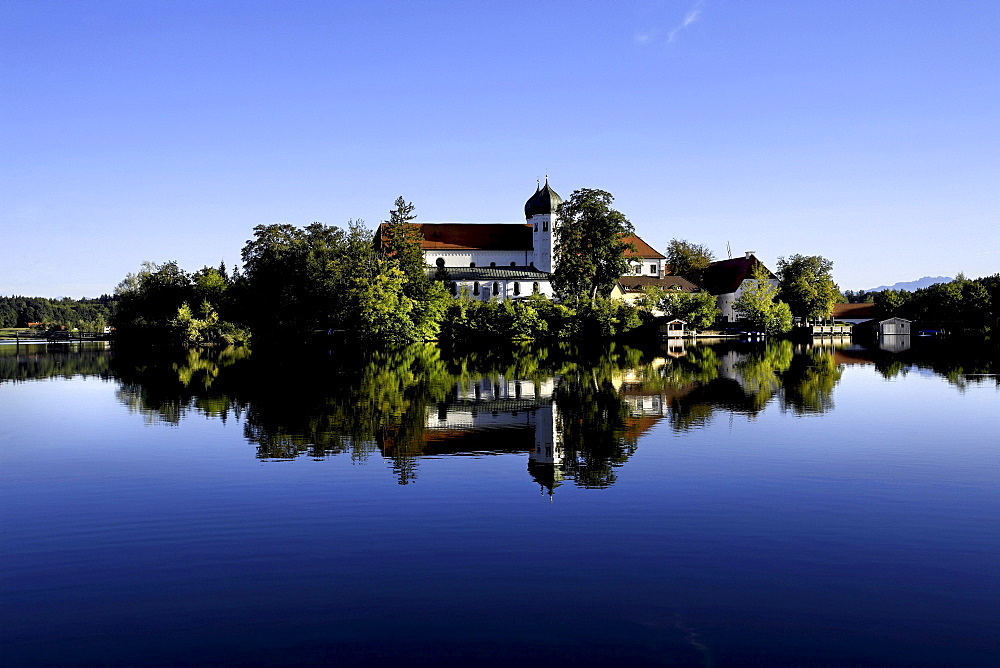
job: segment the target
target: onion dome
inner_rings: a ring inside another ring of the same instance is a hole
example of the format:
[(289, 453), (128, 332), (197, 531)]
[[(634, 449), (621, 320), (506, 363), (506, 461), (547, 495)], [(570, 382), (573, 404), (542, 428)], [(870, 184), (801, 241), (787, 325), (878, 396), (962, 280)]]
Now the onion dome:
[(563, 200), (550, 186), (547, 177), (544, 187), (538, 187), (534, 195), (527, 200), (524, 209), (526, 219), (530, 219), (532, 216), (540, 214), (550, 214), (554, 213)]

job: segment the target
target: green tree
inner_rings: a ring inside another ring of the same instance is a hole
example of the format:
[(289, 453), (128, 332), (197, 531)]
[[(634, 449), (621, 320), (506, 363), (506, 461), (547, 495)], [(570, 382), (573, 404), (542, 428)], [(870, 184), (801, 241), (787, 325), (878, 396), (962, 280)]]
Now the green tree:
[(684, 320), (692, 329), (706, 329), (712, 326), (720, 314), (715, 296), (703, 291), (692, 293), (687, 293), (671, 290), (665, 290), (657, 286), (649, 286), (643, 289), (644, 295), (640, 299), (638, 304), (646, 319), (652, 319), (653, 314), (657, 311), (667, 318)]
[(874, 293), (874, 302), (877, 309), (883, 316), (888, 317), (899, 315), (912, 299), (912, 295), (909, 291), (903, 290), (885, 290)]
[(407, 293), (412, 297), (418, 297), (419, 291), (423, 289), (427, 281), (424, 254), (421, 246), (423, 238), (418, 227), (410, 223), (416, 219), (414, 204), (406, 202), (402, 196), (395, 199), (394, 207), (390, 212), (390, 220), (382, 227), (382, 240), (384, 256), (395, 260), (407, 279), (408, 288)]
[(575, 303), (582, 297), (593, 299), (599, 296), (608, 297), (618, 279), (629, 270), (629, 265), (624, 252), (634, 248), (624, 238), (634, 233), (634, 228), (623, 214), (611, 208), (613, 196), (603, 190), (581, 189), (574, 192), (570, 198), (559, 205), (557, 213), (555, 256), (557, 267), (552, 280), (555, 289), (564, 301)]
[(779, 258), (777, 266), (780, 288), (777, 296), (788, 305), (794, 315), (814, 319), (828, 318), (832, 314), (834, 305), (841, 296), (838, 287), (833, 281), (832, 272), (833, 262), (820, 256), (807, 256), (796, 254), (786, 258)]
[(733, 307), (738, 316), (759, 330), (771, 335), (787, 332), (792, 328), (792, 315), (788, 304), (776, 300), (778, 288), (771, 284), (767, 271), (760, 265), (756, 265), (750, 283), (744, 286), (740, 296), (736, 298)]
[(695, 244), (686, 240), (672, 239), (666, 248), (666, 260), (672, 274), (682, 276), (697, 283), (701, 276), (702, 271), (708, 267), (715, 259), (713, 253), (704, 245)]

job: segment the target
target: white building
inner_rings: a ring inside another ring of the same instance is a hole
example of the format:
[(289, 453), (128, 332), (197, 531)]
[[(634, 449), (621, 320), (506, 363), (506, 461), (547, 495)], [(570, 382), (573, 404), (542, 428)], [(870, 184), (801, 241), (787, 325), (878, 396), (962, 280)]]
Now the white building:
[(713, 262), (702, 274), (701, 287), (716, 296), (718, 307), (720, 311), (720, 318), (722, 322), (736, 322), (740, 319), (733, 308), (733, 304), (747, 286), (752, 284), (754, 268), (759, 266), (764, 269), (772, 286), (777, 287), (778, 283), (777, 277), (761, 263), (752, 251), (747, 251), (744, 257)]
[[(539, 185), (524, 206), (525, 223), (411, 223), (421, 232), (425, 263), (435, 275), (440, 268), (446, 272), (454, 295), (464, 291), (474, 299), (521, 299), (535, 293), (554, 297), (551, 276), (555, 269), (555, 230), (558, 226), (557, 208), (564, 200), (551, 188), (547, 178), (544, 186)], [(663, 276), (665, 258), (636, 235), (625, 238), (636, 249), (627, 253), (634, 275)], [(377, 239), (383, 239), (384, 222), (377, 233)]]

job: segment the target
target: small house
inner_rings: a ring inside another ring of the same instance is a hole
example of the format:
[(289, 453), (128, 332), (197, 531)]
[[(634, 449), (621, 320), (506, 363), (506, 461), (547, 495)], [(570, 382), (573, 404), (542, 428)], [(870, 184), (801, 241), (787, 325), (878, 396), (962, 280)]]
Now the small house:
[(659, 325), (659, 331), (662, 336), (668, 338), (681, 338), (685, 336), (687, 322), (679, 319), (674, 319)]
[(887, 335), (907, 335), (911, 334), (911, 321), (900, 317), (892, 317), (879, 322), (878, 327), (878, 333), (880, 336)]

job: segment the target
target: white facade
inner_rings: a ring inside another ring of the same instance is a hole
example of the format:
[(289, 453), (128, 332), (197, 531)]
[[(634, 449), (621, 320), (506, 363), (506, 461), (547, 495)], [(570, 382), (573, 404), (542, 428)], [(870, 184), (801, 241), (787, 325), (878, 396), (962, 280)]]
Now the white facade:
[(631, 272), (633, 275), (656, 276), (663, 276), (665, 259), (661, 258), (646, 258), (641, 260), (633, 260), (631, 263)]
[[(739, 317), (734, 310), (733, 305), (737, 298), (741, 296), (746, 288), (754, 283), (754, 279), (744, 279), (735, 292), (721, 294), (717, 296), (717, 306), (720, 311), (720, 316), (723, 321), (728, 322), (735, 322), (739, 320)], [(768, 282), (772, 287), (777, 288), (779, 283), (777, 279), (770, 279)]]
[(442, 260), (444, 268), (455, 268), (516, 267), (535, 266), (534, 252), (528, 251), (457, 250), (449, 250), (432, 249), (424, 251), (425, 264), (431, 267), (443, 266), (438, 262)]
[(546, 273), (554, 273), (556, 266), (556, 260), (554, 252), (554, 227), (559, 223), (556, 214), (536, 214), (528, 218), (528, 222), (533, 228), (533, 266)]

